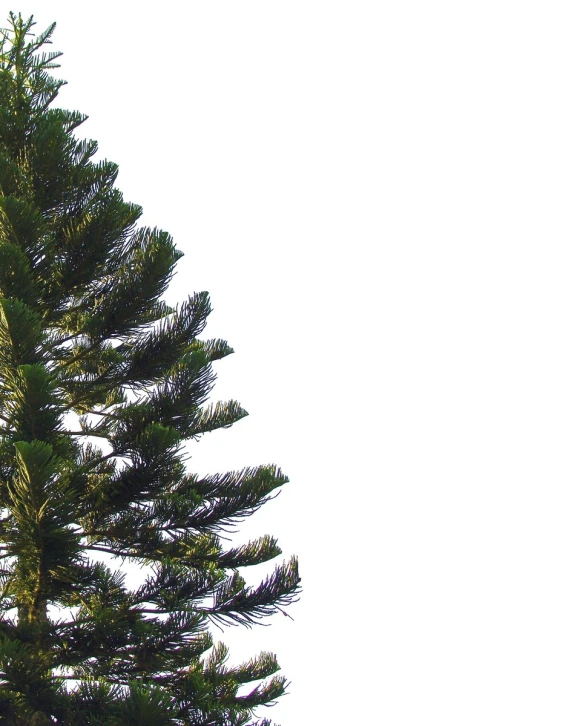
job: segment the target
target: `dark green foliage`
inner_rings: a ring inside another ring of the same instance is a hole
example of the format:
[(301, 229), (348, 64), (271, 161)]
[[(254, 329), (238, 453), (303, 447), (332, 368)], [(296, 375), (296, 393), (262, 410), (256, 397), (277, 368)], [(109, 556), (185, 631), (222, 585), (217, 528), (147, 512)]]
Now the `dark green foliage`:
[[(114, 185), (118, 168), (107, 161), (93, 162), (97, 144), (75, 138), (72, 131), (86, 119), (79, 113), (50, 108), (62, 83), (50, 75), (59, 54), (46, 52), (54, 26), (38, 36), (31, 33), (33, 23), (12, 15), (0, 49), (0, 725), (161, 726), (188, 724), (202, 726), (267, 726), (269, 721), (254, 721), (254, 708), (276, 700), (286, 688), (274, 656), (268, 653), (240, 666), (226, 666), (227, 650), (221, 643), (213, 647), (209, 624), (253, 624), (296, 599), (299, 580), (295, 559), (280, 565), (258, 586), (249, 588), (238, 570), (276, 558), (281, 550), (268, 535), (246, 545), (224, 548), (221, 532), (268, 501), (286, 479), (276, 467), (267, 466), (203, 477), (188, 473), (184, 467), (186, 441), (238, 421), (247, 414), (235, 401), (204, 405), (215, 379), (211, 364), (233, 352), (224, 340), (199, 340), (211, 308), (207, 293), (198, 293), (175, 309), (161, 301), (180, 255), (167, 232), (139, 227), (140, 207), (126, 203)], [(131, 590), (119, 568), (126, 562), (147, 575), (141, 585)]]

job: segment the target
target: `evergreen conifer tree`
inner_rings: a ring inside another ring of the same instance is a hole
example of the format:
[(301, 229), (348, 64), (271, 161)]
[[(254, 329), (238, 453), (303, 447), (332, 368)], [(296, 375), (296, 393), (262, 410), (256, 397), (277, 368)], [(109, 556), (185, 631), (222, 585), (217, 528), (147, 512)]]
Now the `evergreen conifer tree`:
[[(270, 723), (255, 716), (254, 709), (279, 697), (286, 687), (274, 656), (267, 653), (237, 667), (226, 665), (227, 648), (211, 643), (210, 623), (253, 624), (294, 600), (300, 586), (295, 558), (273, 568), (271, 575), (256, 588), (247, 586), (239, 570), (281, 554), (272, 536), (226, 550), (222, 531), (259, 508), (286, 479), (276, 467), (265, 466), (209, 476), (195, 476), (185, 470), (185, 442), (238, 420), (246, 414), (236, 401), (205, 406), (214, 379), (211, 364), (233, 352), (224, 340), (200, 340), (211, 307), (207, 293), (198, 293), (174, 309), (161, 300), (180, 255), (167, 232), (137, 226), (142, 209), (125, 201), (115, 186), (116, 164), (92, 161), (97, 144), (76, 138), (72, 133), (86, 118), (81, 114), (52, 107), (62, 83), (50, 74), (60, 53), (46, 52), (55, 25), (34, 36), (33, 22), (12, 14), (0, 46), (0, 725), (157, 726), (184, 724), (203, 726), (238, 726)], [(142, 567), (147, 576), (138, 588), (126, 587), (123, 562)]]

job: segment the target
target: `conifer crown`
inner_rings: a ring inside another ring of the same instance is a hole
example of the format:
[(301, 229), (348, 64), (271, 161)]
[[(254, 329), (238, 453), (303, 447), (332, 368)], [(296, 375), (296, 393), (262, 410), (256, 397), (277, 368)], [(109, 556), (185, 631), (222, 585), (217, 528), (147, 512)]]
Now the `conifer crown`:
[[(186, 472), (185, 444), (203, 433), (231, 425), (247, 414), (236, 401), (205, 405), (214, 381), (213, 362), (233, 353), (226, 341), (200, 339), (210, 308), (208, 293), (196, 293), (180, 306), (170, 307), (161, 300), (181, 255), (166, 232), (139, 226), (141, 207), (126, 202), (115, 186), (117, 166), (107, 161), (95, 161), (96, 142), (76, 138), (73, 132), (87, 117), (52, 106), (63, 83), (51, 75), (61, 53), (47, 51), (55, 25), (35, 36), (33, 20), (11, 14), (0, 43), (0, 724), (145, 725), (239, 726), (270, 723), (255, 719), (254, 708), (271, 703), (286, 690), (275, 656), (265, 653), (237, 667), (228, 666), (226, 646), (213, 644), (209, 624), (254, 624), (295, 600), (300, 586), (296, 559), (275, 566), (270, 576), (255, 588), (247, 586), (239, 570), (278, 557), (281, 549), (268, 535), (243, 546), (224, 549), (224, 529), (257, 510), (287, 480), (276, 466), (262, 466), (207, 477)], [(121, 564), (135, 564), (146, 574), (140, 587), (128, 588)], [(257, 681), (258, 685), (239, 696), (241, 686)]]

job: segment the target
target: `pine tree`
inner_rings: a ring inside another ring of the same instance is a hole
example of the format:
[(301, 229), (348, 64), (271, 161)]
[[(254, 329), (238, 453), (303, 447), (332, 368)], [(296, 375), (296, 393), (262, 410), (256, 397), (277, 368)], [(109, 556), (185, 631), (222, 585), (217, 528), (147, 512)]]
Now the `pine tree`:
[[(214, 380), (211, 364), (233, 352), (225, 341), (200, 339), (211, 307), (207, 293), (197, 293), (175, 308), (161, 300), (181, 255), (166, 232), (139, 226), (140, 207), (126, 202), (114, 185), (118, 167), (107, 161), (94, 161), (96, 142), (78, 139), (73, 133), (86, 116), (52, 107), (63, 82), (50, 75), (60, 54), (46, 51), (55, 25), (35, 36), (33, 20), (11, 14), (0, 47), (0, 724), (41, 726), (45, 724), (159, 726), (167, 724), (238, 726), (270, 722), (256, 719), (254, 709), (279, 697), (286, 687), (274, 655), (264, 654), (240, 666), (228, 666), (226, 646), (212, 643), (210, 624), (253, 624), (295, 600), (300, 586), (295, 558), (273, 568), (271, 575), (256, 588), (247, 586), (239, 570), (274, 558), (281, 552), (272, 536), (225, 550), (225, 530), (260, 507), (287, 480), (275, 466), (263, 466), (207, 477), (186, 472), (186, 443), (207, 432), (233, 424), (247, 414), (235, 401), (205, 405)], [(127, 587), (124, 562), (146, 574), (140, 587)]]

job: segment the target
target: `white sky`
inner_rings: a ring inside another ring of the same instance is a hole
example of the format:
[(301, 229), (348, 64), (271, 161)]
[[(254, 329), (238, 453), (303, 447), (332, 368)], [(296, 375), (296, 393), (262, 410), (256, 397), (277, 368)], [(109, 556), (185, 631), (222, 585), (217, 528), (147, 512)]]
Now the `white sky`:
[(252, 415), (231, 429), (209, 435), (193, 450), (193, 469), (204, 472), (276, 461), (292, 478), (282, 495), (244, 525), (243, 535), (276, 534), (286, 554), (299, 553), (304, 590), (301, 602), (267, 628), (226, 632), (235, 659), (274, 649), (292, 683), (291, 692), (267, 715), (284, 726), (318, 723), (390, 726), (559, 725), (563, 718), (563, 466), (563, 265), (561, 220), (563, 153), (563, 11), (557, 2), (406, 2), (219, 1), (138, 3), (100, 0), (96, 3), (21, 1), (13, 10), (36, 14), (39, 29), (57, 20), (54, 48), (64, 50), (62, 104), (90, 114), (83, 132), (99, 141), (101, 155), (120, 164), (119, 188), (145, 210), (145, 223), (167, 229), (184, 252), (169, 300), (208, 288), (215, 309), (207, 333), (229, 339), (237, 354), (218, 364), (217, 397), (239, 399)]

